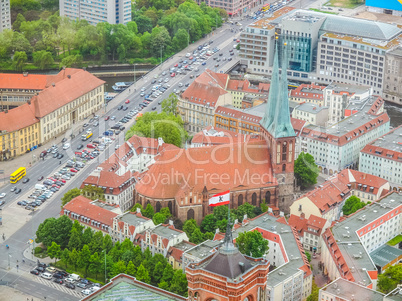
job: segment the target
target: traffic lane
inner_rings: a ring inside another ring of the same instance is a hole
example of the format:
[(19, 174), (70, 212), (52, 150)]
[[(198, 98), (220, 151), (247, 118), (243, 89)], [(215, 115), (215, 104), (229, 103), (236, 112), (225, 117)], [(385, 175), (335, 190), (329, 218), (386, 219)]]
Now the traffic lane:
[(76, 301), (80, 299), (71, 295), (50, 287), (41, 285), (37, 282), (31, 279), (30, 279), (29, 275), (25, 275), (22, 277), (20, 273), (14, 272), (8, 272), (0, 270), (0, 277), (1, 281), (6, 282), (8, 286), (18, 290), (26, 294), (38, 299), (43, 300), (59, 300)]

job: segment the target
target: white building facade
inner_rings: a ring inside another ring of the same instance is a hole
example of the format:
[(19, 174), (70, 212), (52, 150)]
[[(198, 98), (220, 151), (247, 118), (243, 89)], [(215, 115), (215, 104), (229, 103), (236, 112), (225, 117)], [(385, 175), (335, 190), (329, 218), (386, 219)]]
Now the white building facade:
[(106, 22), (110, 24), (126, 24), (131, 21), (131, 0), (94, 0), (90, 1), (80, 0), (60, 0), (60, 16), (66, 16), (73, 20), (87, 20), (90, 24), (95, 25), (102, 22)]
[(11, 24), (10, 5), (10, 0), (0, 0), (0, 32), (4, 31), (6, 29), (11, 29)]

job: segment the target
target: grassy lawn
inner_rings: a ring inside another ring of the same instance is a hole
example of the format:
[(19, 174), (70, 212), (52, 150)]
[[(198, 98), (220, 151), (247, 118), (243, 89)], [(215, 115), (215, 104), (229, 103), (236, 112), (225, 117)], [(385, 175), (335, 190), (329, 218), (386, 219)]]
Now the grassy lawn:
[(329, 14), (338, 15), (338, 13), (336, 12), (329, 11), (325, 11), (313, 8), (308, 9), (316, 12), (319, 12)]
[(402, 241), (402, 235), (399, 235), (387, 242), (388, 245), (393, 246), (394, 246)]
[(339, 7), (352, 9), (362, 4), (364, 4), (364, 1), (360, 0), (331, 0), (326, 3), (323, 5), (328, 6)]

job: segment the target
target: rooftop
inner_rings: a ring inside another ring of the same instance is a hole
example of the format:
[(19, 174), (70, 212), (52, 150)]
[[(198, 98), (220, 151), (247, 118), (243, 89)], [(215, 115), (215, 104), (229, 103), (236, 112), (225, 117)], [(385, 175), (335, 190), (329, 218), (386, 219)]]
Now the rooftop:
[(366, 146), (365, 149), (373, 149), (373, 150), (378, 147), (381, 148), (399, 153), (399, 155), (402, 155), (402, 125), (400, 125), (400, 126), (392, 130), (386, 134), (372, 142), (372, 143)]
[(257, 21), (249, 25), (248, 27), (251, 27), (265, 29), (272, 29), (274, 26), (271, 24), (270, 24), (272, 21), (284, 16), (285, 15), (294, 10), (295, 10), (295, 8), (286, 6), (287, 7), (282, 7), (282, 8), (278, 10), (273, 13), (268, 17)]
[(46, 88), (49, 84), (48, 82), (49, 76), (45, 75), (33, 74), (24, 73), (26, 74), (14, 74), (0, 73), (0, 89), (7, 89), (38, 90), (42, 90)]
[(354, 214), (335, 224), (332, 228), (332, 232), (341, 253), (356, 282), (368, 285), (371, 281), (367, 271), (375, 271), (377, 270), (370, 257), (359, 238), (363, 233), (360, 229), (388, 213), (393, 209), (398, 208), (402, 203), (402, 196), (397, 193), (393, 193), (377, 201), (365, 206), (364, 208)]
[(326, 37), (336, 39), (362, 44), (378, 48), (386, 50), (388, 49), (392, 49), (398, 46), (399, 42), (402, 37), (402, 35), (398, 35), (398, 36), (390, 40), (377, 40), (369, 38), (363, 38), (359, 36), (355, 36), (340, 34), (330, 33), (328, 32), (324, 34), (323, 33), (322, 37)]
[(135, 212), (127, 212), (122, 215), (118, 217), (119, 220), (130, 225), (132, 225), (136, 227), (142, 223), (143, 223), (149, 220), (149, 218), (144, 217), (140, 214), (138, 214)]
[(27, 103), (10, 110), (6, 113), (6, 111), (0, 112), (0, 134), (2, 131), (11, 132), (17, 131), (23, 129), (36, 123), (39, 123), (39, 121), (35, 116), (35, 110), (33, 105)]
[(366, 92), (372, 88), (370, 86), (366, 86), (349, 84), (340, 83), (336, 82), (332, 82), (324, 89), (329, 90), (333, 90), (333, 94), (341, 94), (345, 93), (352, 94), (362, 94)]
[(382, 246), (374, 251), (370, 253), (370, 257), (371, 257), (375, 265), (380, 267), (382, 268), (386, 266), (388, 264), (402, 256), (402, 250), (398, 249), (399, 248), (392, 247), (386, 244)]
[(192, 248), (185, 251), (185, 255), (186, 257), (190, 257), (192, 262), (197, 262), (202, 260), (207, 257), (214, 252), (214, 250), (218, 248), (223, 242), (219, 241), (212, 240), (208, 240), (204, 242), (203, 242)]
[(343, 300), (349, 300), (370, 301), (383, 301), (384, 294), (371, 289), (365, 287), (353, 282), (351, 282), (341, 278), (337, 279), (321, 289), (327, 293), (331, 294)]
[(154, 228), (150, 229), (151, 232), (163, 238), (167, 238), (169, 239), (176, 235), (183, 233), (183, 231), (176, 229), (172, 226), (168, 224), (159, 224)]
[(125, 300), (130, 301), (128, 300), (159, 301), (186, 301), (186, 298), (164, 290), (137, 280), (136, 278), (125, 274), (120, 274), (109, 280), (111, 281), (98, 290), (80, 300), (106, 301)]
[(312, 114), (317, 114), (321, 112), (323, 110), (328, 109), (328, 107), (319, 106), (315, 104), (308, 102), (306, 102), (301, 104), (295, 108), (293, 109), (296, 110), (297, 110), (305, 112)]

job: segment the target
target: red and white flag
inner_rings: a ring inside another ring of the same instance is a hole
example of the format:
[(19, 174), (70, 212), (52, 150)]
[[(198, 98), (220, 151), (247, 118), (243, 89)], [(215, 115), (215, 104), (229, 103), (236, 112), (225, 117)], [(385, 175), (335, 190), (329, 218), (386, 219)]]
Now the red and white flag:
[(229, 204), (230, 200), (230, 190), (216, 194), (209, 199), (209, 206), (216, 206), (225, 205)]

